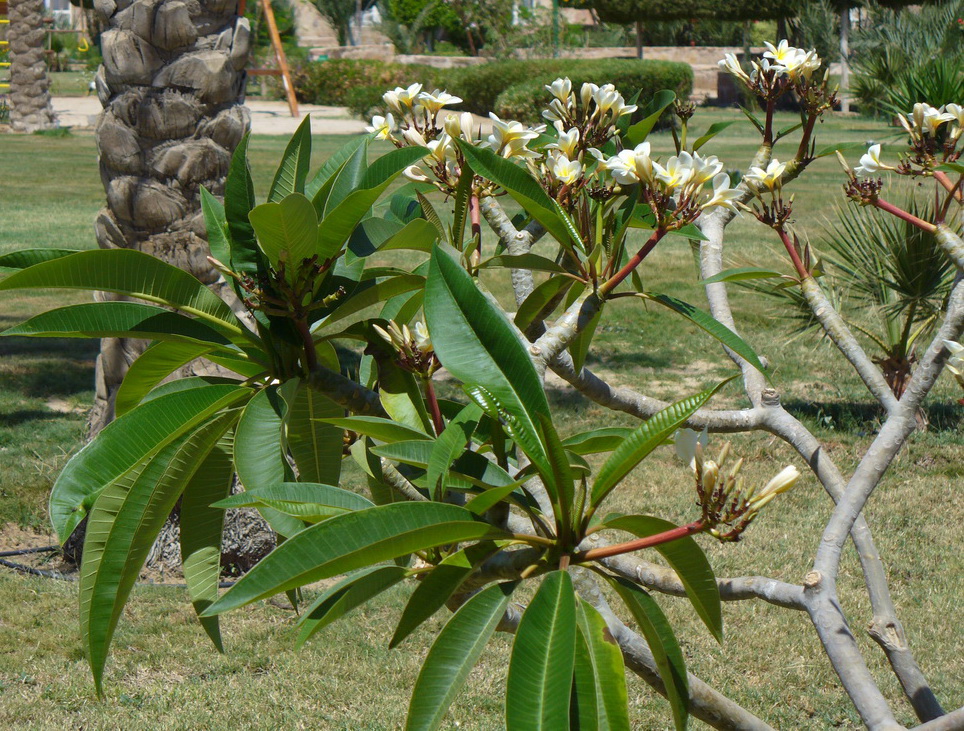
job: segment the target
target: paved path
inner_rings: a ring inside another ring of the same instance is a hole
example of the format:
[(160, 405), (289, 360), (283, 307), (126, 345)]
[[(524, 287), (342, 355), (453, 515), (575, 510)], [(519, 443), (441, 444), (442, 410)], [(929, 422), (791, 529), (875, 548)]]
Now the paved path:
[[(246, 102), (252, 116), (252, 133), (257, 134), (291, 136), (307, 113), (311, 115), (312, 133), (317, 134), (357, 134), (365, 132), (366, 122), (351, 118), (346, 108), (304, 104), (299, 106), (301, 118), (291, 118), (286, 102), (253, 100)], [(53, 105), (61, 126), (76, 128), (93, 128), (101, 111), (101, 105), (96, 96), (81, 97), (53, 97)]]

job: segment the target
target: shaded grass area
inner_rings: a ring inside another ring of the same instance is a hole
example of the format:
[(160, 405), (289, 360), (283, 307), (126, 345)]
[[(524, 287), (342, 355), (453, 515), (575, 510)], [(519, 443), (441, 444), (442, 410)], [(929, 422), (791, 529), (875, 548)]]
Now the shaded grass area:
[[(138, 587), (120, 625), (107, 677), (108, 701), (95, 701), (77, 639), (76, 586), (2, 574), (0, 588), (0, 725), (37, 727), (254, 728), (281, 726), (334, 729), (400, 729), (420, 660), (440, 624), (436, 619), (393, 653), (386, 646), (408, 590), (399, 589), (326, 631), (300, 653), (293, 652), (292, 613), (265, 601), (224, 618), (228, 654), (219, 657), (198, 628), (182, 590)], [(959, 389), (944, 375), (929, 404), (930, 431), (916, 434), (870, 502), (867, 515), (892, 582), (895, 601), (918, 660), (947, 709), (964, 705), (964, 640), (950, 619), (957, 614), (964, 557), (956, 548), (964, 543), (964, 443)], [(758, 602), (729, 603), (724, 609), (726, 640), (717, 646), (683, 599), (660, 598), (676, 628), (691, 670), (776, 726), (789, 729), (857, 728), (861, 725), (828, 665), (806, 617)], [(80, 441), (97, 344), (84, 341), (0, 340), (0, 521), (44, 526), (46, 496), (57, 471)], [(788, 408), (814, 431), (843, 470), (849, 470), (873, 438), (881, 418), (855, 374), (815, 337), (793, 338), (771, 302), (734, 287), (730, 294), (743, 336), (772, 364), (774, 383)], [(92, 220), (103, 201), (92, 136), (67, 138), (6, 137), (0, 140), (0, 180), (18, 180), (0, 196), (0, 252), (26, 245), (93, 247)], [(702, 331), (657, 306), (621, 301), (610, 305), (587, 363), (613, 381), (661, 398), (680, 398), (731, 375), (734, 367)], [(722, 546), (700, 537), (719, 576), (762, 574), (797, 583), (805, 575), (832, 504), (809, 474), (797, 489), (772, 504), (739, 544)], [(688, 522), (695, 517), (691, 479), (665, 448), (638, 469), (610, 507)], [(493, 643), (449, 718), (450, 728), (501, 729), (501, 696), (510, 640), (502, 636)], [(856, 557), (848, 548), (840, 579), (842, 600), (874, 672), (903, 723), (913, 720), (882, 654), (862, 630), (871, 618)], [(795, 184), (797, 232), (816, 244), (821, 223), (842, 199), (840, 170), (832, 159), (820, 160)], [(642, 273), (646, 287), (706, 307), (689, 244), (670, 238), (647, 261)], [(770, 266), (791, 271), (770, 232), (745, 215), (729, 228), (728, 266)], [(733, 436), (734, 451), (747, 459), (747, 480), (765, 480), (787, 463), (800, 463), (788, 447), (766, 435)], [(633, 423), (555, 387), (549, 396), (565, 435), (597, 425)], [(74, 293), (17, 293), (0, 300), (0, 326), (86, 296)], [(867, 120), (833, 118), (820, 127), (818, 146), (839, 141), (886, 141), (889, 130)], [(670, 728), (668, 705), (635, 680), (629, 688), (634, 722), (639, 729)], [(755, 150), (746, 126), (737, 123), (707, 147), (731, 168), (741, 167)], [(253, 138), (250, 156), (262, 197), (285, 142), (279, 138)], [(702, 110), (694, 119), (697, 134), (712, 122), (735, 118), (733, 111)], [(745, 405), (736, 385), (729, 385), (713, 402), (719, 408)], [(345, 140), (330, 137), (315, 139), (318, 163)], [(510, 291), (494, 274), (485, 281), (510, 310)], [(668, 156), (671, 143), (665, 135), (654, 138), (654, 149)], [(372, 264), (413, 263), (413, 258), (382, 256)]]

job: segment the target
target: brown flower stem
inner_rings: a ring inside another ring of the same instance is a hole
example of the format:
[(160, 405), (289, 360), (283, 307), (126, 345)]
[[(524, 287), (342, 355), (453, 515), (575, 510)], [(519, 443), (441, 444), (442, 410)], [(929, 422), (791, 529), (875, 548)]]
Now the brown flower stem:
[(481, 216), (479, 199), (477, 195), (471, 195), (469, 205), (470, 219), (472, 235), (481, 254)]
[(927, 232), (932, 233), (936, 232), (936, 226), (932, 223), (923, 220), (878, 197), (873, 203), (877, 208), (897, 217)]
[(303, 342), (306, 359), (305, 363), (307, 372), (315, 371), (318, 365), (317, 356), (314, 343), (307, 321), (303, 319), (293, 320)]
[(819, 115), (809, 115), (803, 131), (799, 147), (795, 159), (800, 162), (802, 162), (807, 159), (810, 141), (815, 123)]
[(573, 555), (572, 563), (583, 563), (589, 561), (595, 561), (656, 546), (701, 532), (707, 527), (701, 520), (653, 535), (614, 545), (594, 549)]
[(933, 171), (934, 179), (946, 189), (957, 202), (964, 202), (964, 192), (962, 192), (962, 181), (964, 181), (964, 177), (960, 178), (956, 184), (952, 182), (948, 176), (942, 171)]
[(777, 231), (790, 257), (798, 276), (802, 279), (808, 277), (809, 273), (801, 260), (799, 255), (789, 237), (784, 229), (781, 226)]
[(435, 431), (437, 436), (441, 435), (445, 428), (444, 420), (443, 420), (437, 398), (431, 378), (427, 377), (425, 380), (425, 391), (427, 400)]
[(608, 280), (601, 285), (598, 290), (600, 297), (604, 297), (619, 285), (622, 281), (628, 277), (631, 273), (648, 255), (665, 234), (667, 232), (662, 228), (658, 228), (642, 248), (631, 258), (627, 264)]

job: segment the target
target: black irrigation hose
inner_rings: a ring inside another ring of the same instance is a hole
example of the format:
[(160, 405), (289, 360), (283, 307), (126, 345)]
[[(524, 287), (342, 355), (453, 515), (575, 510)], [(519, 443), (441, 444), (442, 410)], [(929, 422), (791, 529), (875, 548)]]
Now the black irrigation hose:
[[(2, 557), (57, 551), (61, 547), (57, 545), (0, 552), (0, 565), (7, 567), (24, 574), (67, 581), (76, 581), (78, 577), (57, 572), (39, 569), (8, 561)], [(155, 586), (173, 588), (187, 588), (187, 584), (156, 582), (137, 582), (137, 586)], [(234, 585), (236, 581), (224, 581), (219, 583), (219, 588), (228, 588)]]

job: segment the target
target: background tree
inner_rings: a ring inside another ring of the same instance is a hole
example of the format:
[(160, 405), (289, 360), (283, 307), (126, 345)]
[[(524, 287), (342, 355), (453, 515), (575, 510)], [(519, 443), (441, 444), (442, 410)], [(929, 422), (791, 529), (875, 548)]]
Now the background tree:
[(357, 9), (356, 0), (316, 0), (316, 6), (321, 14), (336, 32), (339, 44), (343, 46), (358, 44), (353, 35), (351, 26), (352, 20), (355, 16)]
[(44, 0), (9, 0), (9, 16), (10, 22), (8, 35), (10, 54), (10, 122), (14, 130), (27, 133), (52, 128), (55, 124), (55, 118), (51, 102), (47, 70), (43, 55), (45, 32), (43, 26)]
[[(221, 196), (232, 152), (249, 128), (250, 117), (243, 104), (250, 31), (248, 21), (239, 17), (237, 0), (192, 3), (181, 0), (140, 0), (97, 4), (99, 19), (106, 29), (101, 36), (103, 63), (96, 75), (96, 89), (105, 110), (96, 131), (102, 177), (108, 200), (94, 224), (99, 247), (141, 250), (185, 270), (212, 286), (219, 277), (207, 262), (208, 249), (200, 201), (201, 186)], [(97, 434), (114, 416), (113, 399), (128, 367), (143, 348), (140, 340), (104, 339), (96, 368), (96, 402), (90, 418), (90, 431)]]

